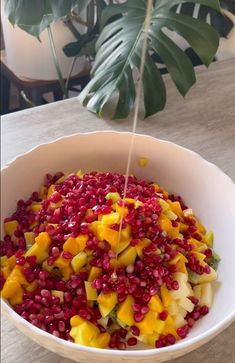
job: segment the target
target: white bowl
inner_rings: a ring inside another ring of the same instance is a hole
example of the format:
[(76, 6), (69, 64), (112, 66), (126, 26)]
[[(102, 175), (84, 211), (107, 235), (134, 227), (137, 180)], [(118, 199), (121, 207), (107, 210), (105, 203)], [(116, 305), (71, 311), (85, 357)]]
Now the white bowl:
[[(181, 195), (207, 228), (215, 232), (215, 248), (222, 259), (218, 269), (219, 281), (216, 286), (213, 306), (209, 314), (199, 321), (191, 331), (188, 337), (173, 346), (159, 349), (148, 349), (117, 351), (108, 349), (104, 350), (82, 346), (59, 339), (35, 327), (16, 314), (6, 301), (2, 301), (3, 311), (16, 327), (29, 337), (44, 347), (65, 357), (81, 362), (134, 362), (162, 362), (169, 359), (175, 358), (201, 346), (228, 326), (235, 318), (235, 296), (234, 271), (235, 252), (234, 235), (235, 213), (235, 187), (232, 181), (213, 164), (209, 163), (193, 152), (169, 142), (158, 140), (148, 136), (136, 135), (132, 159), (131, 172), (138, 177), (154, 181), (165, 187), (168, 191)], [(2, 170), (2, 218), (8, 216), (15, 208), (17, 200), (28, 197), (32, 191), (37, 190), (43, 180), (43, 176), (48, 172), (83, 170), (87, 171), (98, 170), (124, 173), (127, 160), (127, 155), (131, 137), (130, 133), (104, 132), (96, 132), (85, 134), (80, 134), (60, 139), (48, 144), (42, 145), (19, 157)], [(141, 168), (138, 164), (139, 157), (145, 157), (149, 160), (147, 166)]]

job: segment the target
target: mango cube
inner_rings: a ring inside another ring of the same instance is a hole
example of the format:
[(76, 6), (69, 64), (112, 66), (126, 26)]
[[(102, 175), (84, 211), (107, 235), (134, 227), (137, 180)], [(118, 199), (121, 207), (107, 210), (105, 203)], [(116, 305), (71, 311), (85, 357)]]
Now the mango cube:
[(108, 193), (105, 197), (107, 200), (111, 199), (113, 203), (115, 203), (119, 200), (121, 199), (120, 194), (116, 192), (112, 192)]
[(85, 281), (85, 286), (86, 296), (88, 301), (93, 301), (97, 300), (98, 294), (97, 296), (97, 291), (94, 287), (93, 289), (91, 282), (87, 281)]
[(136, 246), (135, 245), (136, 251), (137, 253), (140, 258), (143, 256), (143, 249), (151, 244), (151, 240), (147, 238), (142, 238), (142, 240), (141, 238)]
[(148, 305), (150, 309), (150, 310), (160, 313), (164, 310), (164, 307), (160, 298), (158, 295), (153, 295), (155, 296), (152, 296), (148, 304)]
[(89, 273), (88, 281), (92, 282), (95, 278), (99, 277), (102, 271), (102, 269), (95, 266), (92, 266)]
[(71, 262), (72, 267), (74, 271), (75, 272), (76, 272), (80, 271), (83, 266), (87, 263), (87, 254), (85, 252), (81, 251), (80, 253), (73, 257), (72, 261)]
[(129, 326), (131, 326), (135, 324), (133, 315), (133, 311), (132, 306), (134, 303), (135, 302), (133, 297), (130, 295), (128, 295), (126, 299), (120, 304), (118, 309), (117, 312), (117, 318), (123, 323)]
[(133, 265), (135, 261), (137, 255), (135, 247), (129, 246), (118, 256), (118, 261), (117, 259), (118, 265), (118, 266), (122, 267), (123, 266)]
[(37, 245), (43, 247), (44, 250), (48, 250), (49, 246), (51, 242), (51, 239), (48, 233), (46, 232), (41, 232), (35, 239), (35, 243), (36, 241)]
[(36, 234), (33, 232), (25, 232), (24, 235), (24, 239), (25, 237), (26, 244), (30, 244), (33, 245), (35, 241)]
[(154, 324), (156, 320), (156, 313), (152, 312), (154, 311), (149, 311), (145, 316), (143, 320), (140, 322), (139, 323), (135, 322), (135, 325), (139, 328), (140, 332), (140, 334), (153, 334), (154, 330)]
[(93, 347), (102, 348), (106, 348), (108, 345), (110, 341), (111, 336), (110, 335), (108, 332), (103, 332), (105, 333), (100, 333), (97, 338), (96, 338), (92, 340), (90, 345)]
[(14, 220), (10, 221), (4, 223), (4, 227), (6, 234), (10, 236), (11, 237), (12, 237), (18, 226), (18, 221)]
[(110, 225), (118, 223), (120, 221), (120, 217), (119, 213), (115, 212), (108, 214), (102, 216), (101, 223), (105, 225)]
[(102, 292), (101, 292), (98, 297), (97, 300), (100, 312), (103, 318), (107, 316), (113, 309), (116, 305), (118, 301), (116, 292), (112, 292), (105, 294)]
[(167, 307), (169, 306), (172, 300), (172, 298), (168, 289), (167, 288), (165, 283), (162, 285), (161, 286), (160, 290), (161, 294), (161, 298), (164, 306)]

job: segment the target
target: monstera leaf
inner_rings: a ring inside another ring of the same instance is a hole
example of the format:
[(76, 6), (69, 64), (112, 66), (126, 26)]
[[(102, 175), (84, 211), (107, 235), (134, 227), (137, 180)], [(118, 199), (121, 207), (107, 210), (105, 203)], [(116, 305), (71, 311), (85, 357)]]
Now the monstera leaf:
[[(127, 0), (124, 4), (109, 5), (103, 12), (103, 20), (106, 25), (103, 30), (97, 42), (97, 53), (92, 72), (92, 79), (81, 93), (79, 97), (82, 103), (87, 105), (88, 110), (101, 115), (105, 105), (112, 96), (117, 93), (119, 95), (114, 118), (118, 119), (127, 117), (132, 109), (134, 104), (136, 95), (133, 71), (140, 69), (140, 63), (144, 34), (144, 27), (147, 4), (147, 0)], [(206, 66), (210, 64), (216, 52), (219, 42), (218, 34), (211, 26), (200, 20), (176, 13), (175, 9), (177, 5), (188, 2), (197, 3), (208, 6), (220, 12), (219, 0), (155, 0), (152, 12), (151, 24), (148, 33), (148, 45), (142, 81), (146, 117), (155, 114), (164, 108), (166, 101), (166, 90), (161, 74), (151, 56), (156, 52), (160, 56), (167, 68), (171, 77), (180, 93), (184, 96), (195, 82), (195, 76), (194, 69), (189, 59), (185, 54), (165, 33), (165, 28), (175, 31), (184, 37)]]
[(49, 25), (53, 22), (58, 20), (67, 15), (71, 13), (71, 12), (75, 7), (78, 12), (81, 12), (84, 8), (88, 6), (91, 0), (24, 0), (5, 0), (5, 13), (12, 25), (17, 25), (28, 33), (39, 38), (41, 32)]

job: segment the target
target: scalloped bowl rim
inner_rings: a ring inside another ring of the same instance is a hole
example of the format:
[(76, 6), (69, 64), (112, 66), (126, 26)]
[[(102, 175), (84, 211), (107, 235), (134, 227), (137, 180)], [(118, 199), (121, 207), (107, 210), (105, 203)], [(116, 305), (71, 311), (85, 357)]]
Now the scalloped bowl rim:
[[(204, 344), (228, 327), (235, 319), (235, 306), (233, 311), (220, 322), (215, 325), (214, 327), (207, 330), (199, 336), (189, 337), (187, 341), (178, 341), (176, 345), (160, 348), (162, 349), (157, 350), (153, 348), (148, 349), (130, 350), (120, 351), (122, 350), (103, 349), (84, 346), (58, 338), (36, 327), (17, 314), (5, 300), (1, 298), (2, 308), (3, 312), (10, 320), (15, 321), (38, 334), (56, 343), (71, 349), (84, 352), (100, 354), (101, 353), (108, 356), (126, 356), (131, 357), (140, 356), (145, 357), (152, 356), (156, 356), (163, 353), (178, 352), (186, 348), (188, 353), (191, 347), (193, 351), (195, 343), (197, 348)], [(32, 148), (28, 151), (19, 155), (11, 160), (1, 169), (1, 173), (8, 169), (11, 165), (32, 152), (36, 152), (40, 149), (46, 146), (57, 143), (66, 139), (77, 137), (81, 137), (89, 135), (102, 134), (117, 134), (132, 135), (132, 132), (122, 132), (106, 130), (104, 131), (95, 131), (91, 132), (77, 133), (57, 138), (49, 142), (40, 144)], [(234, 187), (234, 194), (235, 192), (235, 184), (231, 178), (227, 175), (218, 167), (214, 164), (206, 160), (196, 152), (169, 141), (156, 138), (148, 135), (135, 133), (136, 137), (149, 138), (160, 143), (167, 144), (174, 148), (179, 149), (189, 154), (194, 158), (205, 164), (210, 168), (216, 169), (216, 172), (220, 173), (222, 177)]]

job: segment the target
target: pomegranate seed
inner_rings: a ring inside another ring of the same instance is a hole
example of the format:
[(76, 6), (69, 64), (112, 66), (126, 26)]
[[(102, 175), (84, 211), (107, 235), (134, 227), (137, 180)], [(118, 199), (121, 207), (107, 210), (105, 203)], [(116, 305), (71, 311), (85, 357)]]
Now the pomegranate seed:
[(59, 248), (57, 247), (53, 247), (51, 251), (51, 255), (54, 257), (58, 257), (60, 254)]
[(159, 314), (159, 318), (163, 321), (165, 321), (166, 320), (168, 316), (168, 312), (165, 310), (164, 310), (160, 313)]
[(173, 282), (172, 280), (171, 287), (173, 290), (178, 290), (179, 289), (179, 285), (178, 281), (174, 280)]
[(138, 336), (140, 335), (140, 331), (138, 327), (134, 325), (132, 326), (130, 327), (132, 328), (130, 328), (133, 335)]
[(144, 319), (144, 314), (143, 314), (140, 312), (135, 312), (134, 315), (134, 319), (136, 322), (140, 322), (141, 321)]
[(167, 334), (166, 337), (166, 339), (169, 345), (171, 345), (175, 344), (176, 340), (175, 336), (171, 334)]
[(137, 339), (134, 337), (132, 337), (127, 340), (127, 344), (130, 346), (135, 346), (137, 343)]
[(126, 344), (123, 342), (117, 342), (116, 344), (116, 348), (120, 350), (125, 350), (126, 348)]
[(201, 315), (205, 315), (209, 313), (209, 308), (205, 305), (200, 308), (200, 313)]

